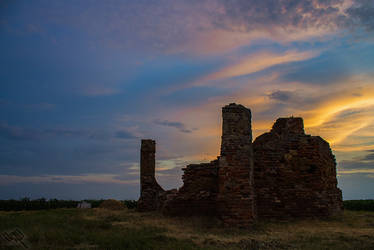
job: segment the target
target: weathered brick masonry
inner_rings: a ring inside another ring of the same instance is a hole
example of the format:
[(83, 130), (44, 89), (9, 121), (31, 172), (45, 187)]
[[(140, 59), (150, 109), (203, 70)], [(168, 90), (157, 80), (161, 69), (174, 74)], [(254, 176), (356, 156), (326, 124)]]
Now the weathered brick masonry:
[(192, 164), (183, 169), (184, 173), (182, 177), (184, 184), (180, 189), (169, 196), (165, 202), (162, 211), (164, 214), (175, 215), (217, 215), (217, 206), (216, 202), (218, 190), (218, 161), (216, 160), (209, 163), (196, 164)]
[(223, 121), (222, 130), (221, 155), (219, 159), (218, 179), (219, 189), (217, 199), (217, 204), (219, 215), (225, 224), (232, 225), (241, 225), (245, 226), (250, 224), (255, 219), (255, 207), (253, 179), (253, 154), (252, 141), (251, 118), (251, 114), (250, 110), (241, 105), (231, 104), (226, 106), (222, 110)]
[(156, 144), (154, 140), (145, 139), (141, 141), (141, 148), (140, 171), (141, 193), (140, 198), (138, 202), (138, 210), (143, 211), (147, 211), (156, 210), (160, 208), (159, 197), (165, 192), (157, 182), (155, 178), (155, 156)]
[(273, 126), (271, 131), (260, 136), (254, 141), (254, 173), (258, 212), (259, 217), (286, 217), (327, 216), (336, 213), (342, 209), (342, 195), (341, 190), (337, 188), (336, 169), (335, 157), (332, 153), (328, 143), (319, 136), (311, 136), (304, 133), (303, 121), (302, 118), (279, 118)]
[(211, 163), (193, 164), (189, 165), (184, 169), (183, 184), (182, 188), (165, 191), (159, 186), (155, 178), (155, 142), (151, 140), (142, 140), (141, 155), (141, 195), (138, 205), (140, 211), (160, 210), (165, 214), (182, 216), (191, 215), (206, 215), (219, 217), (227, 225), (248, 226), (257, 218), (305, 217), (314, 216), (327, 216), (342, 211), (342, 191), (337, 187), (335, 158), (331, 151), (329, 144), (320, 137), (305, 135), (302, 118), (278, 118), (271, 131), (260, 136), (252, 144), (251, 113), (249, 109), (233, 103), (222, 108), (223, 119), (222, 130), (221, 155)]

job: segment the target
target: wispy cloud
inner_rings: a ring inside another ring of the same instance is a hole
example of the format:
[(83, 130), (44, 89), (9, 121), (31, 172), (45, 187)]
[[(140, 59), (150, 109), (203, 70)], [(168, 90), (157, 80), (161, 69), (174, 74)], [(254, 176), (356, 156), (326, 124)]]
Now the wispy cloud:
[(347, 175), (352, 174), (359, 174), (357, 173), (365, 174), (373, 176), (374, 170), (374, 155), (373, 150), (367, 150), (364, 155), (350, 160), (344, 160), (339, 162), (338, 165), (338, 173), (341, 174)]
[(0, 125), (0, 137), (11, 140), (15, 140), (32, 141), (45, 139), (51, 137), (68, 137), (77, 138), (100, 139), (98, 140), (107, 139), (113, 137), (121, 139), (133, 139), (138, 138), (135, 134), (125, 129), (121, 129), (117, 131), (112, 135), (109, 131), (94, 129), (83, 129), (61, 128), (50, 128), (44, 129), (26, 128), (18, 126), (10, 125), (3, 121)]
[(138, 138), (135, 135), (130, 132), (126, 130), (120, 130), (115, 133), (115, 137), (121, 139), (133, 139)]
[(139, 183), (138, 178), (131, 180), (124, 180), (118, 177), (118, 175), (110, 174), (84, 174), (80, 175), (52, 175), (30, 176), (3, 175), (0, 175), (0, 185), (7, 185), (21, 183), (31, 183), (35, 184), (46, 183), (59, 183), (72, 184), (95, 183), (107, 183), (120, 184), (135, 185)]
[(186, 124), (184, 124), (180, 122), (171, 121), (165, 120), (154, 120), (154, 123), (158, 125), (169, 127), (175, 128), (179, 130), (178, 131), (185, 133), (190, 133), (194, 130), (190, 129), (187, 129), (185, 125)]
[(309, 59), (318, 55), (318, 52), (310, 51), (305, 51), (301, 52), (295, 51), (287, 51), (283, 53), (276, 53), (264, 51), (265, 52), (258, 52), (254, 54), (250, 55), (245, 58), (240, 59), (239, 62), (234, 63), (209, 76), (205, 80), (215, 80), (225, 78), (235, 77), (247, 75), (257, 72), (261, 71), (268, 68), (276, 65), (283, 64), (305, 60)]
[[(342, 170), (338, 171), (338, 174), (359, 174), (357, 173), (366, 174), (374, 174), (374, 169), (357, 169), (355, 170)], [(372, 176), (374, 175), (369, 175)]]
[(105, 84), (100, 84), (102, 85), (96, 84), (92, 84), (90, 85), (84, 86), (81, 88), (79, 92), (84, 95), (87, 96), (95, 97), (98, 96), (108, 96), (120, 93), (121, 92), (117, 89), (111, 86), (105, 86)]
[(16, 126), (11, 126), (6, 123), (2, 122), (4, 123), (0, 123), (0, 137), (7, 139), (14, 140), (35, 140), (39, 138), (39, 136), (40, 136), (38, 132), (32, 129), (26, 129)]

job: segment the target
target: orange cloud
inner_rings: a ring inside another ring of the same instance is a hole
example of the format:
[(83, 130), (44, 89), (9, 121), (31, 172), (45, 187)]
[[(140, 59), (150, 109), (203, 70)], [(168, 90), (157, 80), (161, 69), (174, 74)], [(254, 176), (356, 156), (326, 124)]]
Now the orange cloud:
[(247, 56), (247, 57), (238, 59), (230, 65), (225, 67), (220, 70), (197, 81), (194, 85), (203, 85), (212, 84), (216, 80), (235, 77), (247, 75), (255, 73), (271, 67), (277, 65), (310, 59), (318, 55), (320, 53), (317, 51), (307, 51), (303, 52), (295, 51), (288, 51), (281, 53), (277, 53), (269, 51), (263, 51)]
[[(364, 136), (373, 136), (374, 120), (374, 89), (371, 76), (354, 76), (346, 81), (327, 85), (319, 85), (305, 84), (301, 82), (284, 82), (280, 80), (278, 72), (273, 72), (272, 74), (255, 78), (236, 79), (230, 77), (245, 74), (279, 63), (284, 63), (294, 60), (302, 60), (313, 56), (318, 52), (300, 53), (293, 51), (283, 54), (265, 53), (270, 60), (252, 65), (249, 59), (244, 59), (233, 65), (206, 77), (211, 79), (228, 77), (225, 81), (229, 86), (238, 86), (236, 92), (229, 92), (224, 96), (213, 97), (205, 100), (201, 105), (184, 107), (166, 114), (162, 119), (181, 121), (189, 127), (198, 129), (189, 134), (181, 133), (173, 133), (174, 144), (169, 141), (167, 147), (184, 154), (186, 161), (190, 160), (206, 159), (205, 155), (210, 155), (212, 160), (219, 153), (221, 130), (221, 107), (232, 102), (240, 103), (252, 109), (252, 122), (253, 138), (265, 132), (269, 131), (276, 118), (284, 116), (300, 116), (304, 118), (305, 128), (307, 133), (321, 136), (329, 142), (335, 152), (349, 152), (353, 157), (355, 151), (374, 149), (374, 142), (360, 138)], [(286, 93), (290, 93), (290, 98), (284, 100), (271, 98), (271, 93), (280, 90)], [(275, 60), (271, 59), (271, 55), (275, 55)], [(179, 144), (183, 140), (183, 147)], [(352, 141), (353, 136), (357, 139)]]

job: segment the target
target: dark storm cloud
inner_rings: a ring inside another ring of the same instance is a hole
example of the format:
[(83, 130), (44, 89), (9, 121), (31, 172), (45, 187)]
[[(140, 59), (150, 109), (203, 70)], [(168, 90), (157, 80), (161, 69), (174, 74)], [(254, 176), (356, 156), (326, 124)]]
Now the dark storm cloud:
[(183, 123), (179, 122), (175, 122), (166, 120), (160, 121), (162, 120), (155, 120), (154, 123), (158, 125), (164, 126), (171, 127), (178, 129), (181, 132), (186, 133), (190, 133), (193, 131), (191, 130), (186, 128), (186, 127)]

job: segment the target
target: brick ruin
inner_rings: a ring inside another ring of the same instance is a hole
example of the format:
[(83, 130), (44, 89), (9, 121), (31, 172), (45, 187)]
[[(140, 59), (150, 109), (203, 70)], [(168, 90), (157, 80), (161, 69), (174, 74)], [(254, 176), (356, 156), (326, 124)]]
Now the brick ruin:
[(253, 142), (254, 152), (254, 172), (256, 196), (256, 201), (259, 217), (280, 217), (287, 215), (295, 217), (312, 216), (328, 216), (342, 209), (342, 195), (341, 191), (337, 186), (335, 157), (332, 153), (328, 143), (319, 136), (306, 135), (304, 131), (303, 122), (302, 118), (278, 118), (271, 131), (260, 136)]
[(226, 226), (250, 226), (257, 218), (315, 217), (328, 216), (338, 213), (342, 210), (342, 191), (337, 187), (336, 170), (336, 161), (328, 143), (320, 137), (305, 134), (302, 118), (278, 118), (270, 132), (259, 135), (252, 144), (251, 111), (243, 106), (232, 103), (222, 108), (223, 123), (222, 128), (221, 152), (217, 159), (208, 163), (192, 164), (183, 169), (183, 187), (166, 191), (162, 189), (155, 179), (155, 140), (142, 140), (141, 149), (141, 194), (138, 204), (138, 211), (152, 211), (157, 210), (167, 215), (187, 216), (192, 215), (201, 215), (214, 216), (220, 218)]
[(158, 201), (160, 194), (164, 192), (162, 188), (157, 182), (155, 178), (155, 154), (156, 144), (154, 140), (142, 140), (141, 145), (141, 156), (140, 163), (141, 167), (140, 174), (141, 192), (141, 196), (138, 202), (138, 209), (141, 211), (148, 211), (155, 210), (159, 209), (160, 204)]

